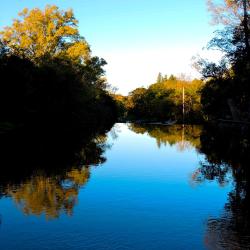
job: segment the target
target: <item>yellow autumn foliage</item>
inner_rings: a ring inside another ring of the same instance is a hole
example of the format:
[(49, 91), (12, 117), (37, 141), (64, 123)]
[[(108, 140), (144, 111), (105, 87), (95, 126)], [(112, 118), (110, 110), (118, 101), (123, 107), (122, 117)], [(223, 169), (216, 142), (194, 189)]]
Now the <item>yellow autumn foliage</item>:
[(84, 38), (80, 36), (77, 24), (78, 22), (75, 18), (72, 10), (61, 11), (57, 6), (51, 5), (53, 6), (47, 5), (44, 10), (39, 9), (37, 8), (30, 10), (26, 8), (21, 12), (19, 14), (20, 19), (15, 19), (12, 25), (4, 28), (4, 30), (0, 32), (0, 37), (6, 46), (10, 48), (13, 53), (20, 56), (24, 56), (36, 62), (42, 57), (48, 56), (53, 58), (56, 57), (62, 57), (82, 63), (90, 57), (90, 47)]
[(77, 201), (78, 193), (81, 186), (85, 185), (88, 180), (90, 175), (88, 167), (84, 167), (81, 169), (73, 169), (67, 172), (65, 177), (55, 176), (48, 177), (42, 174), (38, 174), (34, 176), (25, 182), (18, 186), (9, 185), (6, 190), (6, 194), (10, 196), (14, 200), (18, 207), (20, 207), (24, 214), (31, 215), (36, 215), (38, 216), (44, 214), (47, 219), (57, 218), (63, 211), (69, 215), (71, 215), (73, 211), (73, 208)]

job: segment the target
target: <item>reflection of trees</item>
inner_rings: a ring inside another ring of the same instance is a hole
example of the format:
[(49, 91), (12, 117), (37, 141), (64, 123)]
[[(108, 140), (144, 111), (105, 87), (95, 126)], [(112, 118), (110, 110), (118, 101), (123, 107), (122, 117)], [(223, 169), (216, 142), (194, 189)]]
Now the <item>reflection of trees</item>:
[(207, 180), (216, 180), (222, 185), (226, 180), (228, 173), (231, 172), (234, 180), (234, 189), (230, 192), (224, 212), (220, 218), (213, 218), (208, 221), (208, 225), (206, 237), (206, 244), (209, 249), (250, 249), (249, 200), (249, 168), (250, 156), (249, 152), (250, 146), (250, 133), (249, 129), (237, 130), (223, 128), (223, 129), (208, 127), (203, 130), (201, 136), (201, 144), (200, 151), (206, 155), (206, 162), (201, 164), (201, 166), (193, 176), (194, 180), (199, 182)]
[(72, 210), (77, 201), (78, 189), (86, 183), (89, 177), (89, 168), (84, 168), (82, 169), (73, 169), (67, 172), (65, 176), (55, 176), (47, 177), (41, 174), (36, 175), (32, 176), (29, 180), (16, 186), (10, 185), (6, 188), (5, 193), (13, 199), (17, 205), (21, 208), (24, 213), (28, 215), (32, 214), (37, 215), (45, 214), (47, 218), (53, 218), (58, 217), (61, 212), (64, 211), (69, 215), (72, 215)]
[(249, 173), (250, 151), (250, 129), (231, 129), (216, 127), (210, 127), (188, 126), (182, 127), (181, 125), (169, 126), (130, 124), (130, 129), (137, 133), (143, 134), (147, 133), (150, 136), (156, 139), (158, 146), (165, 145), (176, 145), (180, 150), (184, 150), (190, 147), (194, 147), (201, 153), (205, 155), (205, 160), (201, 162), (200, 167), (192, 174), (192, 181), (197, 184), (201, 183), (207, 180), (210, 181), (215, 180), (222, 186), (229, 182), (233, 177), (234, 181), (234, 189), (230, 192), (222, 217), (209, 219), (207, 225), (207, 232), (205, 238), (206, 247), (210, 249), (250, 249), (249, 198)]
[(196, 170), (192, 175), (192, 181), (197, 184), (201, 183), (207, 180), (211, 181), (215, 180), (222, 186), (223, 186), (229, 182), (230, 176), (230, 166), (226, 164), (218, 164), (206, 162), (202, 162), (201, 165), (201, 167)]
[(108, 146), (106, 142), (107, 138), (104, 132), (99, 134), (88, 133), (73, 134), (55, 137), (45, 135), (34, 137), (29, 134), (14, 135), (14, 139), (9, 135), (1, 141), (0, 145), (1, 149), (5, 148), (4, 153), (0, 159), (1, 170), (0, 181), (0, 196), (6, 196), (11, 197), (24, 214), (31, 215), (45, 215), (47, 219), (56, 218), (63, 212), (69, 215), (73, 214), (73, 209), (77, 201), (79, 189), (86, 184), (90, 176), (90, 165), (101, 165), (106, 160), (103, 155)]
[(161, 145), (176, 145), (179, 150), (181, 151), (194, 147), (199, 148), (200, 144), (200, 136), (202, 127), (200, 126), (188, 125), (179, 125), (167, 126), (163, 125), (161, 126), (157, 125), (137, 124), (131, 124), (130, 123), (129, 128), (136, 133), (140, 133), (142, 134), (146, 133), (150, 136), (156, 139), (157, 144), (160, 148)]

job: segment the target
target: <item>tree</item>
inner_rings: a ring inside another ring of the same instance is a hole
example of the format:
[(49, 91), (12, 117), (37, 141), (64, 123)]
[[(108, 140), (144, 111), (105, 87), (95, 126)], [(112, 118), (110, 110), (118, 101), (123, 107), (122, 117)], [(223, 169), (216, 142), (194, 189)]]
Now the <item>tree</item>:
[(202, 81), (198, 80), (188, 81), (184, 81), (178, 80), (173, 76), (169, 79), (159, 83), (155, 83), (151, 85), (147, 88), (138, 88), (132, 91), (129, 95), (125, 100), (126, 104), (123, 106), (128, 109), (126, 113), (127, 113), (129, 120), (133, 119), (138, 120), (139, 119), (150, 121), (166, 121), (170, 119), (175, 120), (182, 121), (183, 94), (182, 90), (185, 83), (186, 96), (185, 94), (186, 120), (188, 122), (198, 122), (202, 120), (200, 108), (200, 94), (199, 92), (202, 85)]
[(176, 81), (177, 80), (176, 76), (175, 76), (172, 74), (171, 74), (168, 80), (171, 81)]
[(168, 79), (168, 75), (166, 73), (163, 78), (163, 81), (167, 81)]
[(38, 62), (39, 58), (43, 58), (50, 57), (54, 58), (56, 57), (65, 58), (81, 63), (89, 59), (90, 55), (90, 48), (87, 42), (79, 33), (77, 25), (78, 22), (75, 18), (72, 10), (60, 11), (58, 7), (53, 5), (54, 6), (47, 5), (43, 11), (37, 8), (30, 10), (26, 8), (22, 11), (19, 14), (20, 19), (14, 19), (12, 26), (6, 27), (4, 29), (0, 34), (3, 42), (15, 55), (24, 56), (33, 61)]
[(159, 72), (158, 76), (157, 77), (157, 83), (162, 83), (163, 79), (163, 77), (161, 73)]
[(250, 52), (249, 37), (250, 32), (249, 29), (249, 19), (250, 1), (248, 0), (224, 0), (222, 4), (214, 4), (213, 0), (208, 0), (207, 3), (209, 11), (212, 13), (212, 20), (214, 24), (222, 23), (223, 24), (232, 27), (242, 25), (243, 29), (244, 37), (244, 41), (245, 45), (248, 55), (248, 57)]
[(214, 5), (212, 1), (208, 1), (214, 19), (217, 23), (221, 23), (225, 25), (224, 29), (217, 31), (215, 37), (209, 42), (208, 47), (222, 51), (224, 56), (221, 61), (217, 64), (213, 62), (208, 62), (204, 60), (200, 60), (201, 70), (202, 75), (206, 80), (206, 84), (201, 92), (201, 101), (204, 113), (205, 113), (208, 119), (232, 119), (236, 121), (250, 119), (250, 91), (249, 80), (250, 61), (249, 38), (249, 16), (248, 12), (250, 7), (249, 0), (224, 0), (222, 5)]
[(0, 82), (0, 123), (10, 123), (13, 127), (20, 126), (27, 126), (34, 123), (38, 126), (49, 126), (57, 128), (61, 127), (70, 128), (84, 126), (91, 123), (93, 127), (101, 126), (103, 122), (116, 120), (116, 105), (106, 89), (107, 83), (103, 67), (106, 63), (105, 60), (97, 57), (91, 57), (89, 46), (82, 36), (80, 36), (77, 26), (77, 22), (71, 10), (65, 11), (61, 11), (55, 6), (46, 6), (45, 10), (35, 9), (31, 10), (25, 9), (20, 13), (22, 20), (15, 20), (11, 27), (7, 27), (1, 32), (0, 55), (0, 74), (2, 78)]
[(7, 49), (3, 42), (0, 40), (0, 60), (1, 58), (2, 57), (6, 54), (7, 50)]
[(212, 14), (212, 24), (218, 24), (220, 23), (224, 25), (236, 25), (240, 23), (243, 19), (245, 14), (246, 14), (250, 7), (249, 0), (222, 0), (219, 4), (214, 2), (214, 0), (207, 0), (207, 4), (209, 12)]

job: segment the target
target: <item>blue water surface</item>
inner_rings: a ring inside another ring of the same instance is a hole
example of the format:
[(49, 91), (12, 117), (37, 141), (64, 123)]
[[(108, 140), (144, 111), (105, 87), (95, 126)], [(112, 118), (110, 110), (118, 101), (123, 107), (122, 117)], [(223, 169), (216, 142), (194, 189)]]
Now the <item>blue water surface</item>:
[(105, 151), (106, 162), (98, 166), (91, 166), (90, 171), (90, 177), (86, 184), (81, 187), (77, 195), (77, 202), (74, 206), (71, 214), (61, 213), (55, 218), (46, 218), (45, 214), (37, 215), (24, 213), (21, 207), (13, 200), (11, 195), (3, 196), (0, 200), (0, 214), (1, 218), (0, 231), (0, 249), (6, 250), (27, 249), (76, 249), (97, 250), (108, 249), (113, 250), (131, 249), (142, 250), (153, 249), (157, 250), (166, 249), (206, 249), (207, 229), (207, 220), (220, 216), (226, 203), (233, 184), (230, 182), (224, 185), (220, 185), (215, 181), (205, 181), (198, 184), (192, 177), (206, 157), (190, 144), (181, 148), (181, 142), (172, 145), (168, 143), (157, 145), (157, 140), (147, 133), (134, 133), (127, 124), (116, 124), (113, 131), (109, 132), (107, 142), (111, 147)]

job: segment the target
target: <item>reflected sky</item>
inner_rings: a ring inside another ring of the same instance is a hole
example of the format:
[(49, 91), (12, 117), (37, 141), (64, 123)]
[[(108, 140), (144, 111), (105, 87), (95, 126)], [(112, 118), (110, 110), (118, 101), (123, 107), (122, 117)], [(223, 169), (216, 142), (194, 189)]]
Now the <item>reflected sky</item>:
[[(73, 172), (69, 170), (60, 180), (60, 188), (67, 188), (67, 179), (72, 179), (77, 183), (82, 180), (77, 187), (77, 201), (72, 203), (71, 213), (60, 213), (52, 220), (46, 219), (46, 214), (38, 210), (27, 209), (27, 200), (20, 196), (27, 188), (30, 194), (34, 194), (37, 189), (36, 185), (38, 176), (33, 176), (15, 190), (11, 185), (0, 200), (0, 213), (1, 217), (0, 234), (0, 249), (7, 249), (158, 249), (206, 249), (206, 243), (207, 221), (212, 218), (220, 217), (224, 210), (224, 206), (228, 199), (228, 194), (233, 188), (232, 178), (224, 185), (220, 185), (217, 180), (206, 180), (202, 182), (196, 182), (193, 177), (194, 173), (201, 167), (202, 162), (206, 162), (206, 156), (199, 151), (199, 138), (202, 127), (186, 127), (184, 131), (179, 127), (148, 128), (140, 127), (144, 132), (139, 132), (128, 124), (116, 124), (109, 133), (106, 143), (111, 146), (103, 153), (107, 161), (98, 166), (90, 166), (87, 172)], [(47, 179), (39, 179), (43, 185), (46, 180), (53, 186), (52, 180), (58, 180), (55, 176), (47, 176)], [(188, 146), (180, 148), (180, 137)], [(44, 194), (50, 187), (45, 185)], [(46, 206), (45, 197), (41, 205)], [(171, 137), (171, 143), (166, 139)], [(56, 196), (59, 200), (64, 198)], [(68, 196), (64, 193), (62, 197)], [(183, 140), (183, 131), (185, 136)]]

